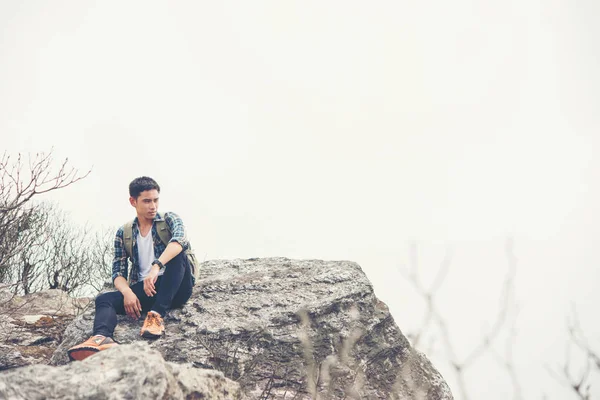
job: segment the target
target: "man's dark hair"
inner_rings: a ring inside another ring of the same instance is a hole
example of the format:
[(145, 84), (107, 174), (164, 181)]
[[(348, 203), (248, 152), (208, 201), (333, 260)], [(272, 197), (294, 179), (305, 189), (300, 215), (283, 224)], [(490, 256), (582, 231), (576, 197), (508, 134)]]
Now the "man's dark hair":
[(160, 187), (157, 182), (153, 179), (149, 177), (143, 176), (144, 177), (139, 177), (133, 180), (129, 185), (129, 192), (131, 197), (137, 199), (143, 191), (156, 189), (160, 193)]

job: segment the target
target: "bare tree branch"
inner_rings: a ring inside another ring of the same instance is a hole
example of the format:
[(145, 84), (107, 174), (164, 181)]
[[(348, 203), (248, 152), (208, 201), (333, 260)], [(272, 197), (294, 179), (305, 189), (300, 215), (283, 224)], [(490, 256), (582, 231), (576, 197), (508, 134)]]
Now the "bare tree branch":
[[(565, 361), (561, 369), (561, 373), (556, 372), (551, 368), (547, 367), (548, 372), (556, 381), (569, 388), (573, 394), (580, 399), (591, 400), (591, 374), (594, 367), (596, 371), (600, 370), (600, 360), (599, 353), (593, 350), (583, 333), (579, 320), (577, 312), (573, 305), (573, 310), (567, 322), (567, 327), (570, 338), (570, 342), (567, 343), (565, 351)], [(572, 359), (572, 348), (574, 344), (585, 359), (585, 366), (574, 375), (572, 372), (573, 368), (571, 365)]]
[(492, 353), (509, 375), (512, 383), (515, 399), (522, 399), (521, 388), (512, 363), (512, 343), (515, 337), (513, 325), (507, 346), (507, 353), (504, 359), (494, 351), (493, 345), (503, 330), (509, 313), (514, 305), (514, 281), (516, 273), (516, 258), (513, 252), (513, 240), (508, 239), (506, 245), (506, 251), (508, 262), (508, 270), (503, 283), (498, 313), (492, 326), (481, 339), (461, 361), (458, 356), (452, 341), (448, 324), (436, 304), (436, 294), (442, 285), (450, 269), (451, 255), (448, 250), (429, 288), (425, 287), (420, 280), (416, 244), (411, 244), (410, 255), (411, 264), (408, 272), (402, 269), (399, 270), (406, 280), (410, 282), (425, 303), (426, 309), (423, 321), (416, 333), (410, 336), (414, 347), (418, 347), (423, 336), (430, 333), (433, 324), (438, 330), (445, 350), (448, 363), (452, 366), (462, 399), (470, 399), (465, 378), (465, 371), (476, 363), (485, 353)]
[[(8, 277), (11, 273), (8, 269), (7, 263), (17, 255), (32, 246), (34, 238), (30, 233), (32, 226), (38, 223), (37, 219), (41, 216), (37, 205), (30, 202), (37, 195), (66, 187), (88, 176), (91, 170), (84, 174), (80, 174), (77, 169), (68, 166), (68, 159), (64, 160), (56, 172), (52, 167), (52, 150), (48, 153), (38, 153), (33, 156), (29, 154), (27, 162), (23, 161), (23, 156), (19, 153), (15, 159), (4, 152), (0, 158), (0, 282), (14, 281), (16, 277)], [(21, 271), (26, 273), (22, 277), (22, 281), (28, 281), (32, 278), (28, 271)]]
[(11, 157), (5, 152), (0, 159), (0, 214), (8, 213), (21, 207), (35, 196), (66, 187), (86, 177), (91, 173), (91, 169), (84, 174), (80, 174), (78, 170), (68, 166), (68, 158), (63, 161), (57, 172), (52, 173), (52, 150), (48, 153), (36, 153), (34, 157), (29, 156), (27, 176), (21, 176), (25, 172), (21, 154), (18, 155), (16, 161), (12, 163)]

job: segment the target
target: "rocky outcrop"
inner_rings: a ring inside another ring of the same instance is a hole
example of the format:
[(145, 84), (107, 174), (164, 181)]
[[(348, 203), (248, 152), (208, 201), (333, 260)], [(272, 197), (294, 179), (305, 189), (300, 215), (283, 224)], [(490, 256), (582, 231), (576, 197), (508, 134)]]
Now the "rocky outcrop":
[[(216, 369), (241, 385), (242, 396), (246, 398), (300, 399), (317, 397), (344, 398), (452, 399), (451, 392), (441, 376), (425, 356), (414, 350), (396, 325), (385, 304), (375, 297), (370, 282), (356, 263), (343, 261), (293, 260), (282, 258), (208, 261), (202, 264), (200, 281), (191, 299), (182, 309), (172, 310), (165, 319), (167, 336), (150, 343), (150, 347), (160, 352), (167, 361), (175, 363), (190, 363), (196, 366)], [(65, 332), (64, 339), (52, 358), (52, 364), (64, 364), (68, 362), (66, 351), (69, 347), (87, 338), (92, 332), (93, 310), (89, 310), (75, 319)], [(122, 343), (134, 343), (142, 339), (138, 336), (141, 322), (122, 316), (114, 338)]]
[(17, 296), (4, 289), (0, 289), (0, 370), (4, 370), (34, 364), (47, 364), (55, 349), (62, 340), (62, 335), (68, 323), (85, 308), (92, 299), (88, 298), (71, 298), (62, 290), (49, 290), (24, 296)]
[(16, 369), (0, 375), (0, 398), (13, 400), (72, 399), (214, 399), (240, 399), (239, 384), (226, 378), (218, 371), (198, 369), (188, 365), (179, 365), (165, 362), (160, 353), (152, 349), (145, 342), (116, 347), (82, 361), (59, 367), (37, 365)]

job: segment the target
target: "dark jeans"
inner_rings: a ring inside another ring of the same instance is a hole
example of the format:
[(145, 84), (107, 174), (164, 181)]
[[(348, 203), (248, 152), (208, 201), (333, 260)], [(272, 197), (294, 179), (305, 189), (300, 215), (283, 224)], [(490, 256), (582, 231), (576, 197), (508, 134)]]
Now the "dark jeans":
[[(165, 265), (165, 271), (163, 275), (159, 276), (155, 285), (157, 293), (152, 297), (148, 297), (143, 289), (143, 281), (138, 282), (130, 287), (139, 300), (142, 307), (142, 312), (155, 311), (164, 317), (167, 309), (180, 307), (191, 297), (193, 286), (191, 270), (187, 257), (183, 251)], [(117, 314), (125, 315), (124, 302), (124, 297), (122, 293), (117, 291), (100, 294), (95, 301), (96, 310), (93, 331), (93, 335), (101, 335), (112, 337), (117, 323)]]

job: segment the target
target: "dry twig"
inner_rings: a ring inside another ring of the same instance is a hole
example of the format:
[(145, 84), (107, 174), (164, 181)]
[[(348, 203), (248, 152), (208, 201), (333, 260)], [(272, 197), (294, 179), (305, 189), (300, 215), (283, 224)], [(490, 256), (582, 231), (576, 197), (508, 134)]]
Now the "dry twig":
[[(502, 288), (499, 310), (492, 326), (476, 345), (469, 351), (465, 357), (459, 358), (452, 341), (448, 324), (436, 304), (436, 295), (448, 273), (450, 268), (451, 255), (448, 251), (438, 270), (431, 286), (425, 287), (421, 281), (419, 273), (416, 244), (412, 244), (410, 250), (410, 268), (408, 272), (401, 268), (400, 272), (408, 282), (409, 281), (426, 304), (426, 310), (422, 325), (415, 334), (410, 336), (414, 347), (418, 347), (423, 335), (428, 334), (433, 324), (439, 330), (442, 342), (444, 346), (448, 361), (453, 368), (461, 397), (466, 400), (470, 398), (467, 388), (465, 377), (465, 371), (471, 367), (486, 353), (493, 353), (493, 346), (505, 326), (508, 314), (514, 306), (514, 281), (516, 273), (516, 258), (513, 252), (513, 242), (510, 238), (506, 244), (506, 251), (508, 262), (508, 270)], [(512, 351), (509, 346), (505, 359), (501, 363), (506, 370), (511, 380), (515, 399), (522, 399), (521, 388), (512, 364)], [(514, 340), (515, 336), (511, 334), (509, 342)], [(496, 355), (497, 359), (502, 357)]]

